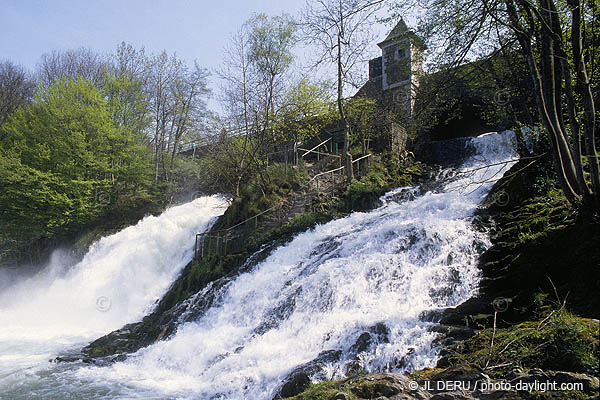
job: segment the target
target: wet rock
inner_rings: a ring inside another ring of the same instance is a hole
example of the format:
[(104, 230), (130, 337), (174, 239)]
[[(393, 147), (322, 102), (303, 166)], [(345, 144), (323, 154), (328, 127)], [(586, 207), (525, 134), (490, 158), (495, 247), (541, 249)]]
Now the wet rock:
[(340, 392), (338, 393), (337, 393), (331, 397), (330, 398), (329, 400), (349, 400), (350, 398), (346, 393)]
[(311, 377), (317, 377), (317, 379), (325, 379), (323, 366), (327, 364), (339, 361), (342, 353), (340, 350), (330, 350), (321, 352), (315, 359), (296, 368), (284, 379), (282, 384), (273, 399), (281, 399), (294, 396), (303, 392), (311, 383)]
[(484, 297), (475, 297), (468, 300), (456, 307), (447, 309), (443, 313), (439, 323), (443, 325), (468, 326), (472, 325), (470, 317), (472, 315), (488, 313), (493, 313), (492, 300)]
[(371, 345), (376, 342), (381, 343), (389, 343), (390, 330), (385, 324), (380, 322), (370, 327), (364, 332), (360, 335), (356, 341), (350, 348), (350, 352), (356, 354), (363, 352), (368, 350)]
[(442, 310), (428, 310), (430, 311), (425, 311), (420, 314), (419, 317), (420, 320), (426, 322), (439, 322), (443, 315), (444, 311)]
[(449, 338), (456, 340), (464, 340), (468, 339), (474, 335), (475, 331), (471, 328), (463, 326), (441, 325), (437, 325), (431, 328), (432, 331), (440, 333), (444, 335), (444, 337)]
[(401, 375), (389, 373), (378, 373), (356, 381), (357, 385), (350, 389), (353, 394), (358, 397), (364, 399), (379, 399), (377, 398), (400, 400), (422, 400), (427, 399), (431, 396), (420, 389), (411, 390), (410, 379)]
[(348, 376), (356, 376), (364, 372), (364, 369), (359, 360), (353, 360), (348, 362), (344, 365), (344, 366), (343, 370), (345, 375)]
[(118, 362), (122, 362), (126, 360), (127, 359), (127, 355), (125, 354), (119, 354), (111, 359), (112, 364), (113, 363)]
[(351, 346), (350, 351), (353, 353), (360, 353), (366, 351), (370, 346), (372, 344), (373, 340), (370, 334), (366, 332), (363, 332), (359, 337), (355, 343)]
[(292, 374), (285, 380), (278, 393), (273, 399), (283, 399), (295, 396), (301, 393), (308, 388), (311, 383), (311, 379), (306, 373), (302, 371), (297, 372)]
[(373, 334), (377, 335), (379, 340), (380, 341), (386, 343), (390, 342), (389, 341), (389, 337), (390, 331), (388, 327), (384, 323), (380, 322), (369, 328), (369, 331)]

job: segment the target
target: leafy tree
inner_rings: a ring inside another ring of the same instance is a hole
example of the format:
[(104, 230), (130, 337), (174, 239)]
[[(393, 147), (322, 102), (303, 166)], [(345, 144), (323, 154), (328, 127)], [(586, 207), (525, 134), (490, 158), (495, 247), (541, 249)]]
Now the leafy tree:
[(277, 132), (280, 139), (293, 141), (294, 164), (297, 164), (297, 147), (299, 142), (305, 139), (313, 137), (319, 134), (328, 121), (330, 112), (331, 99), (329, 93), (321, 86), (309, 83), (306, 79), (303, 79), (287, 93), (280, 111), (277, 122)]
[(293, 20), (287, 15), (269, 17), (265, 14), (258, 14), (248, 21), (249, 31), (249, 52), (250, 60), (255, 63), (257, 71), (264, 87), (264, 112), (265, 126), (269, 126), (271, 119), (274, 117), (277, 99), (276, 91), (281, 85), (283, 77), (293, 62), (292, 48), (296, 40), (295, 34), (296, 26)]
[(132, 130), (111, 118), (111, 107), (118, 108), (116, 101), (96, 88), (90, 81), (82, 79), (63, 78), (48, 86), (41, 87), (31, 105), (16, 111), (2, 128), (2, 139), (0, 143), (0, 208), (2, 231), (13, 237), (24, 241), (42, 238), (76, 229), (100, 216), (121, 195), (144, 195), (149, 175), (149, 161), (146, 148)]
[(337, 99), (338, 111), (345, 130), (343, 151), (345, 160), (345, 167), (348, 180), (353, 179), (352, 164), (352, 157), (349, 151), (349, 139), (351, 127), (347, 119), (344, 107), (344, 84), (349, 83), (358, 83), (353, 78), (356, 65), (365, 58), (366, 49), (372, 42), (372, 32), (370, 28), (374, 22), (375, 14), (383, 4), (383, 0), (310, 0), (303, 15), (302, 24), (306, 40), (317, 47), (320, 52), (317, 65), (325, 61), (334, 64), (337, 70)]
[[(226, 49), (222, 67), (218, 73), (225, 83), (222, 87), (220, 96), (227, 114), (223, 120), (218, 122), (218, 134), (210, 139), (211, 154), (226, 153), (225, 165), (229, 165), (232, 173), (236, 175), (235, 193), (239, 194), (240, 187), (243, 179), (257, 175), (263, 189), (269, 184), (269, 178), (265, 171), (267, 166), (267, 155), (275, 137), (275, 124), (282, 107), (282, 100), (285, 96), (287, 74), (293, 61), (292, 48), (295, 43), (295, 24), (288, 15), (269, 17), (264, 14), (260, 14), (247, 21), (233, 37), (230, 44)], [(231, 165), (234, 160), (237, 165)]]
[[(430, 52), (438, 55), (437, 60), (448, 66), (460, 65), (481, 51), (492, 51), (498, 48), (516, 47), (526, 61), (539, 117), (548, 136), (557, 176), (565, 196), (572, 202), (582, 200), (596, 210), (600, 209), (600, 170), (596, 140), (598, 114), (592, 87), (596, 70), (591, 60), (598, 58), (595, 43), (594, 25), (597, 18), (597, 3), (580, 0), (540, 0), (533, 2), (522, 0), (484, 0), (476, 4), (463, 0), (421, 0), (420, 5), (427, 11), (421, 18), (421, 32), (430, 45)], [(403, 13), (409, 11), (410, 5), (397, 3), (396, 7)], [(585, 176), (589, 168), (589, 181)]]
[(362, 154), (366, 154), (368, 150), (368, 142), (376, 136), (378, 130), (382, 125), (379, 119), (382, 111), (378, 108), (376, 100), (362, 97), (355, 97), (346, 103), (347, 118), (351, 127), (352, 136), (350, 138), (351, 143), (361, 143)]

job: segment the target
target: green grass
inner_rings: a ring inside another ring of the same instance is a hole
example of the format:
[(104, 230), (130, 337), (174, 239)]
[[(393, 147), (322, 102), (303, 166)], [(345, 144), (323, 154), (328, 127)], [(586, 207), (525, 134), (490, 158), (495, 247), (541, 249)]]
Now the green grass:
[(448, 358), (452, 365), (468, 366), (485, 371), (493, 377), (501, 378), (514, 368), (525, 370), (536, 368), (582, 373), (598, 377), (599, 353), (598, 322), (593, 320), (576, 317), (561, 307), (547, 312), (537, 320), (524, 322), (509, 327), (495, 330), (490, 328), (479, 331), (471, 338), (465, 341), (463, 347)]

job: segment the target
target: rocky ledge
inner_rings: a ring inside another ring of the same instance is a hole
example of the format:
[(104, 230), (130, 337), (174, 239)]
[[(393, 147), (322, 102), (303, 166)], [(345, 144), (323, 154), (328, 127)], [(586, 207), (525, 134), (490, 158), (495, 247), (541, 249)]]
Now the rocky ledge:
[[(407, 376), (390, 373), (379, 373), (361, 377), (350, 378), (333, 382), (326, 382), (313, 386), (307, 391), (291, 399), (298, 400), (319, 399), (328, 400), (358, 400), (362, 399), (389, 400), (472, 400), (476, 399), (493, 400), (536, 399), (597, 399), (599, 383), (598, 378), (586, 375), (566, 372), (544, 371), (535, 369), (528, 372), (515, 371), (502, 381), (493, 380), (483, 373), (463, 368), (438, 370), (426, 376)], [(567, 390), (575, 388), (579, 390)]]

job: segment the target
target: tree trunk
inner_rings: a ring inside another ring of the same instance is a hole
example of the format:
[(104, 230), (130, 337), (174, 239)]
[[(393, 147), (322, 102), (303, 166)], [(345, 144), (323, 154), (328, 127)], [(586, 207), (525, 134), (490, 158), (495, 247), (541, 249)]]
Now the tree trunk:
[(344, 128), (343, 155), (344, 154), (346, 175), (348, 181), (352, 181), (353, 177), (352, 164), (352, 157), (349, 151), (349, 137), (350, 127), (345, 115), (343, 105), (343, 83), (341, 53), (341, 33), (337, 36), (338, 56), (337, 62), (338, 70), (337, 102), (341, 120)]
[[(534, 95), (542, 123), (548, 133), (552, 150), (552, 154), (559, 182), (562, 189), (569, 202), (574, 202), (578, 197), (570, 182), (563, 160), (560, 148), (559, 139), (555, 127), (552, 123), (546, 103), (546, 98), (541, 74), (537, 66), (535, 57), (531, 45), (532, 37), (532, 33), (521, 25), (517, 11), (513, 2), (510, 0), (506, 2), (510, 21), (511, 27), (515, 32), (522, 49), (523, 54), (527, 61), (532, 81), (534, 85)], [(526, 13), (529, 12), (529, 3), (523, 0), (517, 0)], [(541, 60), (543, 65), (545, 60)]]
[(571, 9), (572, 17), (572, 35), (571, 39), (573, 50), (573, 58), (576, 69), (577, 83), (576, 87), (579, 95), (583, 101), (584, 109), (584, 133), (586, 154), (589, 160), (590, 170), (592, 185), (592, 192), (594, 199), (594, 205), (596, 209), (600, 209), (600, 174), (598, 160), (598, 155), (595, 144), (595, 105), (586, 68), (583, 51), (582, 36), (582, 19), (581, 8), (582, 6), (578, 0), (568, 0), (567, 2)]

